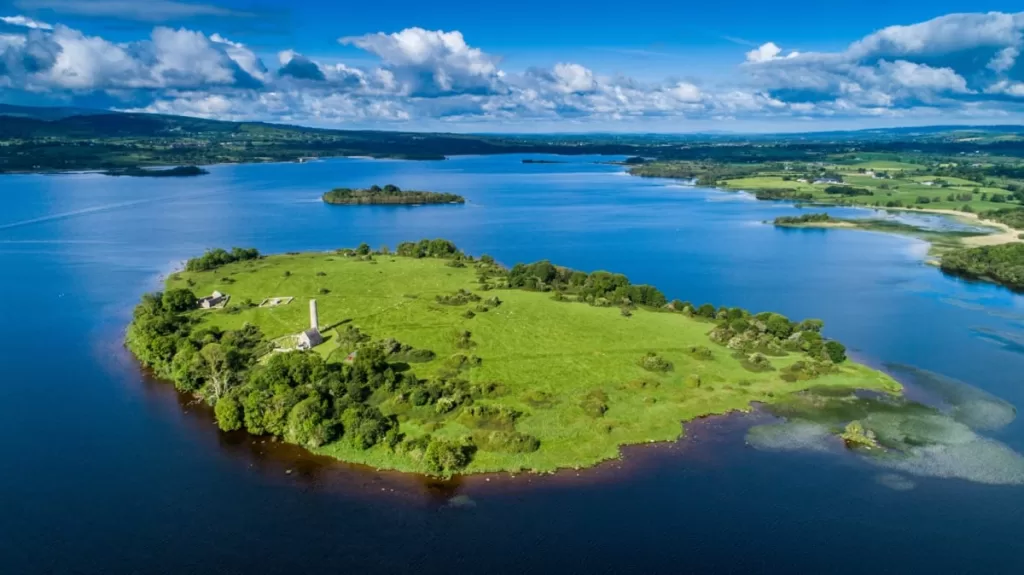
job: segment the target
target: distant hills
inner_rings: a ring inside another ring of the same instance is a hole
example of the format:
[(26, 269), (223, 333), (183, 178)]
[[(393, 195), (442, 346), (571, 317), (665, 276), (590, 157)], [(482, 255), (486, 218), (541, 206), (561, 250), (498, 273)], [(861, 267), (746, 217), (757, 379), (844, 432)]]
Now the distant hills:
[[(786, 133), (770, 133), (712, 132), (677, 134), (611, 133), (544, 134), (524, 134), (510, 135), (498, 133), (467, 134), (327, 129), (261, 122), (231, 122), (182, 116), (118, 112), (74, 107), (40, 107), (0, 104), (0, 116), (10, 117), (0, 123), (0, 138), (61, 137), (128, 137), (171, 136), (186, 132), (250, 132), (262, 130), (308, 134), (340, 134), (363, 135), (389, 133), (397, 136), (444, 135), (461, 139), (507, 139), (534, 144), (538, 141), (566, 140), (612, 142), (620, 144), (737, 140), (749, 141), (770, 140), (790, 141), (795, 140), (841, 140), (886, 139), (976, 133), (985, 134), (1018, 134), (1024, 137), (1024, 125), (945, 125)], [(21, 121), (9, 120), (18, 117)]]
[(151, 166), (196, 166), (208, 164), (295, 161), (308, 158), (354, 156), (419, 160), (442, 160), (449, 156), (511, 154), (613, 155), (659, 159), (742, 163), (792, 161), (822, 161), (831, 155), (853, 151), (895, 153), (971, 154), (982, 148), (994, 155), (1024, 157), (1024, 126), (945, 126), (902, 128), (804, 134), (755, 135), (695, 134), (567, 134), (493, 135), (325, 129), (258, 122), (233, 122), (180, 116), (103, 111), (67, 107), (57, 108), (0, 105), (0, 172), (37, 172), (83, 170), (121, 170)]
[(6, 104), (0, 104), (0, 116), (8, 116), (28, 118), (46, 121), (57, 120), (73, 116), (102, 115), (110, 112), (92, 109), (71, 107), (42, 107), (22, 106)]

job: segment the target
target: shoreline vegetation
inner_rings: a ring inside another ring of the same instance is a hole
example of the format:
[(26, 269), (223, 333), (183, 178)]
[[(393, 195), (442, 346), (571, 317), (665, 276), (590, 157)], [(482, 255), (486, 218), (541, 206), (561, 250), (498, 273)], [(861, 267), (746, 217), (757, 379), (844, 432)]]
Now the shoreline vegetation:
[(163, 169), (134, 167), (129, 168), (108, 170), (101, 172), (104, 175), (118, 177), (122, 176), (131, 177), (149, 177), (153, 178), (168, 177), (192, 177), (210, 174), (207, 170), (194, 165), (192, 166), (181, 166)]
[[(211, 250), (168, 278), (163, 292), (144, 295), (126, 332), (126, 347), (147, 367), (182, 391), (212, 405), (220, 429), (269, 436), (345, 461), (386, 469), (438, 476), (495, 472), (552, 472), (560, 469), (589, 467), (620, 456), (621, 446), (676, 439), (685, 433), (680, 423), (710, 415), (749, 410), (751, 403), (771, 403), (811, 390), (901, 392), (901, 386), (887, 375), (847, 360), (845, 346), (822, 335), (821, 320), (792, 321), (782, 315), (671, 300), (652, 286), (634, 284), (618, 273), (577, 271), (542, 261), (505, 268), (488, 256), (472, 257), (443, 239), (401, 243), (395, 252), (365, 246), (332, 252), (264, 256), (252, 249)], [(295, 349), (294, 338), (309, 327), (306, 302), (316, 299), (319, 337), (310, 350)], [(253, 303), (284, 295), (295, 300), (272, 308)], [(202, 304), (217, 296), (230, 300), (222, 309), (204, 309)]]
[(928, 230), (886, 219), (817, 219), (821, 214), (777, 219), (774, 225), (781, 227), (857, 229), (914, 236), (930, 242), (936, 264), (946, 273), (969, 279), (991, 282), (1019, 292), (1024, 289), (1024, 229), (1024, 167), (1015, 161), (977, 157), (967, 161), (962, 158), (946, 158), (923, 154), (863, 154), (837, 154), (826, 161), (799, 163), (794, 162), (726, 163), (708, 161), (655, 162), (634, 166), (627, 173), (641, 177), (663, 177), (690, 181), (699, 186), (734, 192), (751, 192), (758, 200), (795, 202), (822, 207), (857, 207), (882, 210), (940, 214), (998, 230), (994, 233)]
[(326, 193), (322, 196), (322, 200), (326, 203), (334, 205), (414, 205), (437, 204), (465, 204), (465, 198), (457, 194), (422, 191), (404, 191), (393, 185), (389, 184), (382, 187), (375, 185), (365, 189), (337, 188)]
[[(773, 226), (783, 228), (826, 229), (841, 228), (908, 235), (929, 241), (935, 249), (938, 258), (934, 263), (945, 273), (973, 280), (985, 281), (1006, 287), (1014, 291), (1024, 291), (1024, 243), (1019, 242), (1014, 231), (1007, 231), (1000, 234), (990, 234), (954, 231), (938, 231), (928, 230), (893, 220), (871, 219), (851, 219), (835, 218), (824, 212), (803, 214), (799, 216), (781, 216), (774, 219)], [(990, 237), (994, 236), (1007, 236), (995, 242)]]

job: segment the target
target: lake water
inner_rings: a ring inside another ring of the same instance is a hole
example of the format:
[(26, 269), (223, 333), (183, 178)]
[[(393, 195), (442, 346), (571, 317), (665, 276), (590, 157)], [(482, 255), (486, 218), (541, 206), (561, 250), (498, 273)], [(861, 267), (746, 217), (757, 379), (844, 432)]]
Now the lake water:
[[(6, 446), (0, 480), (0, 564), (4, 573), (218, 573), (375, 572), (464, 573), (745, 571), (750, 572), (1021, 572), (1024, 568), (1024, 485), (946, 477), (951, 466), (892, 472), (841, 450), (765, 451), (746, 444), (747, 427), (771, 420), (764, 413), (700, 422), (680, 443), (629, 449), (624, 459), (578, 475), (473, 478), (444, 483), (374, 472), (304, 456), (297, 450), (217, 432), (209, 413), (144, 375), (120, 344), (133, 304), (181, 261), (210, 247), (253, 246), (266, 253), (396, 243), (428, 237), (447, 237), (472, 254), (488, 253), (507, 264), (544, 258), (573, 268), (615, 270), (677, 298), (825, 319), (827, 335), (845, 342), (864, 363), (909, 365), (963, 381), (1018, 406), (1024, 405), (1024, 297), (994, 286), (954, 280), (924, 263), (927, 244), (904, 237), (848, 230), (779, 230), (761, 222), (799, 211), (791, 205), (753, 201), (752, 197), (630, 177), (601, 158), (570, 158), (559, 164), (522, 164), (519, 156), (459, 158), (432, 163), (343, 159), (303, 164), (217, 166), (199, 179), (117, 179), (93, 174), (0, 176), (0, 434)], [(325, 189), (378, 183), (463, 194), (466, 206), (332, 208), (318, 201)], [(1009, 450), (1024, 452), (1024, 426), (1019, 419), (984, 434)], [(832, 209), (834, 215), (864, 216), (865, 210)]]

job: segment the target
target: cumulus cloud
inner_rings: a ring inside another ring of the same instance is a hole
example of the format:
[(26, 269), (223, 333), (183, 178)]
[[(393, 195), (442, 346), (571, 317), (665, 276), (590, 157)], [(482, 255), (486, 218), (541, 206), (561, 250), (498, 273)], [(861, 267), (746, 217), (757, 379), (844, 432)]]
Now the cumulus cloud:
[(155, 28), (148, 40), (129, 43), (114, 43), (58, 24), (51, 30), (33, 29), (19, 41), (9, 43), (0, 58), (5, 64), (4, 75), (17, 79), (24, 88), (31, 90), (96, 90), (186, 88), (215, 85), (255, 87), (267, 71), (258, 57), (244, 46), (216, 35), (208, 37), (201, 33), (184, 29)]
[(408, 96), (427, 97), (466, 93), (485, 94), (502, 92), (501, 78), (505, 74), (498, 69), (498, 59), (468, 45), (460, 32), (431, 31), (420, 28), (409, 28), (393, 34), (378, 33), (338, 39), (340, 43), (355, 46), (377, 55), (382, 61), (384, 68), (390, 71)]
[(1024, 37), (1024, 14), (987, 13), (983, 14), (953, 14), (906, 26), (890, 26), (854, 42), (841, 52), (816, 52), (794, 53), (782, 58), (780, 48), (770, 43), (748, 53), (746, 69), (751, 84), (766, 90), (776, 97), (795, 102), (828, 102), (866, 108), (908, 108), (925, 105), (955, 108), (978, 102), (978, 93), (1008, 93), (1007, 82), (1024, 77), (1024, 70), (1018, 60)]
[[(155, 27), (147, 38), (123, 43), (19, 16), (4, 16), (0, 22), (0, 102), (6, 92), (31, 92), (35, 98), (51, 95), (65, 103), (97, 94), (123, 102), (122, 109), (212, 117), (326, 124), (362, 122), (494, 122), (517, 121), (628, 122), (645, 119), (768, 121), (789, 118), (950, 118), (951, 113), (974, 119), (1024, 112), (1024, 69), (1020, 61), (1024, 20), (1021, 14), (955, 14), (908, 26), (893, 26), (868, 35), (837, 52), (789, 51), (770, 41), (737, 56), (737, 77), (713, 87), (698, 81), (640, 81), (623, 75), (608, 75), (571, 61), (514, 73), (503, 70), (501, 58), (467, 42), (460, 32), (415, 28), (340, 38), (339, 43), (360, 49), (376, 62), (355, 66), (284, 50), (268, 65), (249, 46), (222, 36), (183, 28)], [(184, 3), (152, 0), (163, 9)]]
[(290, 50), (279, 53), (279, 60), (281, 64), (278, 74), (282, 76), (288, 76), (302, 80), (325, 81), (326, 77), (319, 65), (302, 55)]
[[(758, 63), (770, 61), (782, 58), (782, 49), (773, 42), (768, 42), (746, 53), (746, 61), (750, 63)], [(800, 52), (792, 51), (783, 58), (790, 58), (797, 57)]]

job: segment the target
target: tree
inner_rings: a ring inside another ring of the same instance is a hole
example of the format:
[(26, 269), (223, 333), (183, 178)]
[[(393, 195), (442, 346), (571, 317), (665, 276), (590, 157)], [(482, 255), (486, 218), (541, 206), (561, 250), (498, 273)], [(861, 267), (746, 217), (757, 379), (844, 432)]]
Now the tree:
[(364, 256), (370, 254), (370, 246), (366, 243), (361, 243), (356, 250), (357, 255)]
[(772, 313), (766, 322), (767, 332), (778, 338), (783, 339), (789, 336), (792, 332), (792, 323), (784, 316)]
[(467, 466), (472, 459), (473, 449), (472, 443), (466, 440), (456, 441), (441, 439), (433, 439), (427, 447), (424, 456), (424, 463), (431, 474), (447, 477)]
[(329, 411), (328, 402), (317, 395), (313, 395), (297, 403), (288, 414), (285, 439), (290, 442), (309, 447), (318, 447), (334, 439), (337, 427), (337, 423), (329, 419)]
[(824, 349), (825, 353), (833, 363), (840, 363), (846, 360), (846, 349), (844, 345), (836, 341), (829, 341), (824, 344)]
[(172, 289), (165, 292), (162, 297), (162, 308), (173, 313), (180, 313), (191, 310), (196, 307), (197, 299), (193, 292), (184, 288), (179, 289)]
[(234, 431), (242, 428), (243, 424), (243, 409), (241, 404), (234, 396), (226, 396), (218, 400), (215, 406), (215, 415), (219, 428), (224, 431)]
[(207, 398), (216, 401), (226, 394), (231, 384), (232, 374), (231, 364), (228, 354), (220, 343), (210, 343), (203, 347), (200, 353), (205, 363), (205, 369), (204, 378), (207, 382)]

